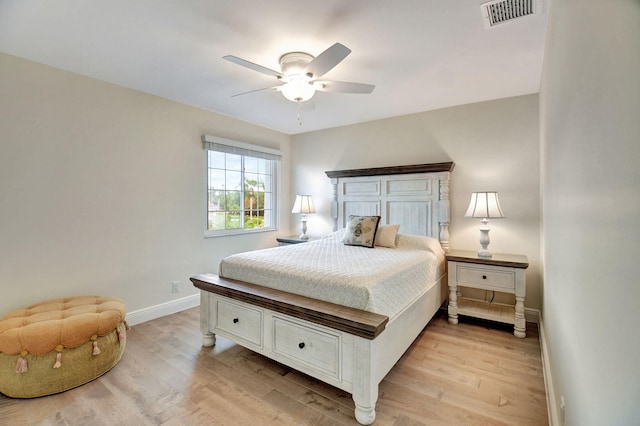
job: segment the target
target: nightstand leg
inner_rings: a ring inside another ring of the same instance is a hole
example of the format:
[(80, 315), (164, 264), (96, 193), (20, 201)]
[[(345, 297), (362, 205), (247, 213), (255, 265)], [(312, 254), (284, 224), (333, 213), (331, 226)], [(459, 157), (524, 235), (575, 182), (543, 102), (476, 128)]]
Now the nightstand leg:
[(515, 315), (514, 336), (521, 338), (526, 338), (526, 322), (524, 314), (524, 297), (516, 297), (515, 311)]
[(458, 324), (458, 310), (457, 301), (458, 297), (457, 292), (457, 286), (450, 286), (449, 300), (448, 309), (448, 319), (449, 323), (454, 324)]

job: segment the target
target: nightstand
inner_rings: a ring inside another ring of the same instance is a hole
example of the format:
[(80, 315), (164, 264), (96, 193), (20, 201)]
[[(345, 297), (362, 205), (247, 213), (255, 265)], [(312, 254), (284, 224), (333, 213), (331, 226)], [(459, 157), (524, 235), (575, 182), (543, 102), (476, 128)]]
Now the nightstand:
[(283, 246), (293, 244), (305, 243), (311, 241), (313, 241), (319, 239), (318, 237), (309, 237), (308, 239), (304, 240), (300, 239), (298, 235), (293, 235), (295, 236), (277, 237), (277, 240), (279, 244), (279, 246)]
[[(495, 321), (514, 325), (514, 336), (521, 338), (526, 337), (526, 323), (524, 315), (524, 303), (526, 291), (526, 270), (528, 266), (528, 260), (526, 256), (509, 254), (495, 254), (490, 258), (480, 258), (475, 251), (452, 250), (447, 254), (448, 266), (448, 278), (449, 296), (448, 313), (449, 323), (458, 324), (458, 315), (463, 315)], [(460, 287), (467, 287), (498, 292), (515, 294), (515, 306), (499, 303), (492, 303), (479, 300), (461, 297)]]

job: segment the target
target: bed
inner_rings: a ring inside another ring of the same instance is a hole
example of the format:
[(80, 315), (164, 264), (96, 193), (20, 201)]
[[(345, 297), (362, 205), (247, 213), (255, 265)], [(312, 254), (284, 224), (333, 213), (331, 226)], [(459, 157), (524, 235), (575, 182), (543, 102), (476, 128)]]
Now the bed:
[[(449, 183), (453, 162), (381, 168), (332, 171), (326, 172), (333, 186), (332, 213), (334, 232), (327, 237), (311, 242), (237, 254), (222, 260), (218, 274), (199, 274), (190, 279), (201, 291), (201, 328), (204, 346), (214, 346), (216, 333), (241, 345), (352, 394), (355, 405), (355, 419), (365, 426), (374, 422), (379, 383), (398, 360), (445, 301), (447, 280), (444, 254), (448, 249), (449, 227)], [(380, 225), (388, 233), (392, 223), (400, 225), (394, 247), (367, 248), (342, 244), (351, 218), (380, 216)]]

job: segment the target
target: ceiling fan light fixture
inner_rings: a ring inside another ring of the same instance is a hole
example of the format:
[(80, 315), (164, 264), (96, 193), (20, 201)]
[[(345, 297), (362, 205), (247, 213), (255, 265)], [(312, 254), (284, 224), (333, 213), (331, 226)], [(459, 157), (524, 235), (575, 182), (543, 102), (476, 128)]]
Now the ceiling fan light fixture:
[(293, 76), (289, 78), (289, 82), (282, 86), (280, 90), (285, 98), (294, 102), (303, 102), (312, 98), (315, 93), (316, 89), (312, 84), (309, 84), (308, 78), (301, 76)]
[[(312, 98), (316, 91), (345, 93), (368, 94), (374, 90), (375, 86), (367, 84), (339, 81), (317, 81), (324, 75), (346, 58), (352, 51), (341, 43), (336, 43), (315, 57), (305, 52), (289, 52), (282, 55), (279, 60), (281, 71), (277, 71), (232, 55), (223, 56), (224, 59), (252, 70), (276, 78), (280, 84), (274, 86), (242, 93), (231, 97), (270, 89), (281, 92), (287, 100), (298, 103), (304, 102)], [(497, 1), (517, 1), (515, 0), (493, 0)]]

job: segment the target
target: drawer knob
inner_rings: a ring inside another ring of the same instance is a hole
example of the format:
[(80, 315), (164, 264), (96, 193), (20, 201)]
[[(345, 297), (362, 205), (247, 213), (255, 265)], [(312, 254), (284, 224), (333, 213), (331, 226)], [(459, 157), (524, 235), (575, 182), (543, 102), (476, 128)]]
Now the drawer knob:
[(238, 318), (234, 318), (233, 321), (234, 324), (239, 322), (239, 319)]
[(482, 276), (483, 279), (487, 279), (487, 276), (485, 275)]
[(302, 349), (305, 347), (305, 343), (304, 342), (300, 342), (298, 346), (301, 350)]

